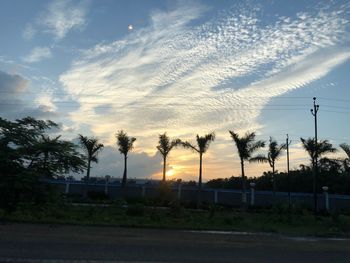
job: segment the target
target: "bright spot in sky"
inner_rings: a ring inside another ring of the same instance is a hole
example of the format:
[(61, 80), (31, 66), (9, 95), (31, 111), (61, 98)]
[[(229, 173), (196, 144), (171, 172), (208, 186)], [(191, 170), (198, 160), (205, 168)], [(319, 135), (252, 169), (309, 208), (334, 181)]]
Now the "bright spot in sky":
[(166, 174), (168, 176), (173, 176), (175, 172), (173, 171), (175, 170), (171, 169), (167, 171)]
[(133, 25), (129, 24), (128, 27), (129, 32), (130, 31), (133, 30)]

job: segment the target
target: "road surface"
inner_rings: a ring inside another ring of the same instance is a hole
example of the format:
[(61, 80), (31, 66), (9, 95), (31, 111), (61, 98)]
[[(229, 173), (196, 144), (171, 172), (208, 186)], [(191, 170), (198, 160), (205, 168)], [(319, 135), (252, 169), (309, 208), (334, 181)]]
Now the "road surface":
[(260, 234), (226, 233), (227, 234), (173, 230), (144, 229), (111, 227), (31, 224), (22, 224), (12, 223), (10, 224), (0, 224), (0, 262), (80, 262), (202, 262), (318, 262), (350, 262), (350, 240), (338, 239), (290, 238), (276, 235)]

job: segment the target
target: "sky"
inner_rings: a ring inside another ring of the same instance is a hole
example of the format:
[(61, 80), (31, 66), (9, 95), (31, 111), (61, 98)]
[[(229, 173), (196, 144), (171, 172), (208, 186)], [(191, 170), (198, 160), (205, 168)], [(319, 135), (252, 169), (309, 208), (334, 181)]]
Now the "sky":
[[(291, 168), (298, 168), (300, 164), (309, 164), (308, 157), (301, 147), (300, 138), (314, 137), (314, 120), (310, 110), (313, 106), (313, 96), (320, 106), (318, 114), (318, 135), (320, 139), (327, 139), (337, 147), (341, 143), (350, 143), (350, 89), (350, 32), (349, 28), (350, 6), (349, 1), (275, 1), (271, 0), (263, 1), (188, 1), (134, 0), (124, 1), (102, 0), (39, 0), (33, 1), (1, 0), (0, 16), (0, 116), (12, 120), (28, 116), (40, 119), (50, 119), (60, 124), (60, 133), (64, 139), (76, 141), (78, 134), (97, 137), (105, 146), (91, 172), (93, 176), (121, 177), (123, 172), (123, 160), (117, 149), (115, 135), (120, 129), (137, 138), (134, 151), (129, 155), (128, 176), (132, 178), (150, 178), (157, 179), (161, 177), (162, 159), (156, 149), (159, 134), (166, 132), (172, 138), (178, 138), (195, 143), (195, 136), (215, 132), (216, 138), (204, 156), (203, 181), (240, 175), (240, 166), (236, 149), (228, 131), (232, 130), (242, 135), (246, 132), (255, 132), (258, 139), (268, 142), (270, 135), (280, 143), (285, 143), (287, 133), (291, 140), (290, 150)], [(168, 161), (168, 178), (198, 180), (198, 154), (179, 148), (171, 152)], [(250, 164), (246, 165), (246, 176), (259, 176), (270, 169), (267, 164)], [(284, 154), (275, 166), (280, 171), (286, 171), (286, 155)], [(258, 153), (266, 154), (266, 147)], [(339, 150), (338, 157), (346, 156)]]

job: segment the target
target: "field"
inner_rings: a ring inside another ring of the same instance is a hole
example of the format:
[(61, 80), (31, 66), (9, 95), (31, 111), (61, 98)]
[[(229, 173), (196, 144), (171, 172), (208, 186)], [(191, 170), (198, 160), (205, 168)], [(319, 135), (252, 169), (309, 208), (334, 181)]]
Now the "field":
[(127, 205), (123, 202), (116, 202), (109, 204), (54, 204), (38, 206), (30, 204), (21, 204), (15, 212), (11, 213), (6, 213), (0, 209), (0, 220), (4, 222), (20, 222), (66, 224), (81, 225), (97, 225), (131, 227), (177, 229), (200, 230), (214, 230), (275, 233), (293, 236), (323, 236), (350, 237), (350, 215), (346, 213), (340, 214), (338, 213), (326, 214), (315, 217), (312, 212), (301, 208), (295, 209), (290, 213), (286, 212), (283, 207), (273, 207), (269, 209), (248, 209), (248, 210), (218, 207), (211, 207), (201, 210), (185, 208), (177, 203), (172, 204), (168, 207), (158, 207), (146, 206), (141, 203), (131, 203)]

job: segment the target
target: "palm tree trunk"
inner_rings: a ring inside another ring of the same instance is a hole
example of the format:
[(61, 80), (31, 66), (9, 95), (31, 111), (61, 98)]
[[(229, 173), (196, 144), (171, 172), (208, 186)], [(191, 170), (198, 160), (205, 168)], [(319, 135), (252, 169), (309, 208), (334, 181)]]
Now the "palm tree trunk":
[(88, 161), (87, 170), (86, 177), (85, 186), (84, 197), (85, 199), (88, 195), (88, 187), (90, 175), (90, 168), (91, 164), (91, 160), (89, 157)]
[(275, 170), (275, 166), (273, 163), (272, 168), (273, 183), (273, 195), (275, 198), (276, 192), (276, 181)]
[(246, 182), (245, 178), (244, 165), (244, 161), (245, 160), (241, 159), (241, 170), (242, 176), (241, 174), (242, 178), (242, 202), (244, 206), (245, 206), (247, 202), (246, 193)]
[(124, 171), (122, 181), (122, 187), (125, 187), (126, 186), (127, 178), (127, 157), (128, 156), (124, 155)]
[(163, 156), (163, 182), (167, 181), (166, 180), (166, 156)]
[(88, 182), (90, 177), (91, 160), (89, 158), (88, 162), (87, 171), (86, 177), (86, 181)]
[(201, 198), (202, 182), (202, 153), (200, 153), (200, 159), (199, 172), (198, 189), (197, 207), (198, 208), (200, 207), (201, 203)]
[(199, 175), (199, 183), (198, 185), (200, 190), (202, 187), (202, 154), (200, 154), (200, 160)]

